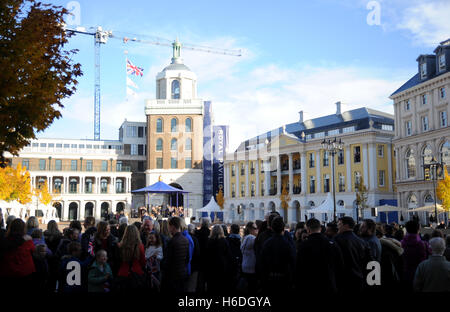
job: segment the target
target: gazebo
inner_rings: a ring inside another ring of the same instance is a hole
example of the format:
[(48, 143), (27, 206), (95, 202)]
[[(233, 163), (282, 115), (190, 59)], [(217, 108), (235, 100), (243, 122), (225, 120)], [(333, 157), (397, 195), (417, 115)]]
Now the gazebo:
[[(189, 195), (188, 195), (190, 192), (173, 187), (161, 181), (160, 177), (159, 181), (149, 186), (136, 190), (130, 191), (133, 193), (147, 194), (147, 202), (149, 205), (150, 201), (150, 194), (167, 194), (171, 195), (176, 194), (176, 207), (179, 207), (178, 196), (180, 194), (187, 194), (187, 201), (185, 202), (189, 203)], [(185, 209), (186, 213), (188, 212), (188, 206), (183, 203), (181, 203)], [(172, 206), (171, 199), (170, 195), (169, 198), (169, 205)], [(183, 200), (184, 202), (184, 197)]]

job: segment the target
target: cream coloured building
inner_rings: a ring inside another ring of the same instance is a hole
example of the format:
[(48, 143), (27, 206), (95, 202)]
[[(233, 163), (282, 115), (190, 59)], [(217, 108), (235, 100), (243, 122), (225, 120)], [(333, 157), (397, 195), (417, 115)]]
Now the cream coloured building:
[[(395, 121), (395, 135), (393, 140), (397, 157), (397, 164), (396, 181), (399, 206), (404, 209), (406, 215), (409, 209), (425, 206), (434, 205), (433, 169), (430, 173), (428, 167), (433, 156), (440, 163), (450, 164), (450, 130), (448, 120), (449, 108), (450, 72), (450, 39), (443, 42), (434, 50), (434, 54), (428, 55), (421, 55), (417, 58), (418, 66), (418, 72), (389, 97), (394, 101)], [(429, 214), (424, 212), (418, 215), (423, 224), (429, 222)]]
[[(345, 148), (335, 156), (335, 185), (337, 206), (345, 207), (348, 215), (356, 216), (356, 188), (361, 178), (368, 189), (368, 206), (374, 207), (387, 200), (393, 200), (395, 196), (394, 189), (395, 165), (392, 141), (394, 133), (394, 121), (392, 115), (366, 108), (360, 108), (341, 113), (341, 105), (339, 101), (336, 105), (336, 114), (321, 117), (304, 121), (302, 111), (298, 122), (289, 124), (241, 143), (236, 151), (227, 155), (225, 162), (225, 206), (224, 218), (227, 222), (263, 219), (266, 212), (277, 210), (287, 222), (296, 222), (314, 216), (308, 212), (323, 203), (332, 191), (332, 175), (333, 165), (331, 155), (322, 148), (321, 144), (324, 139), (342, 139)], [(280, 197), (282, 188), (286, 188), (289, 194), (288, 209), (280, 209), (281, 201)], [(322, 221), (332, 220), (333, 214), (314, 215)], [(366, 209), (361, 216), (368, 217), (375, 217), (373, 209)]]

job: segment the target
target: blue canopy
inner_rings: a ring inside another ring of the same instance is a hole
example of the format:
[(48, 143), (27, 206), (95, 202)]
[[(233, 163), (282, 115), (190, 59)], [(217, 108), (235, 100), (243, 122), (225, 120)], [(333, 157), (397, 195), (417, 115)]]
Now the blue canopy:
[(137, 190), (133, 190), (132, 193), (190, 193), (187, 191), (185, 191), (171, 186), (161, 181), (159, 181), (151, 185)]

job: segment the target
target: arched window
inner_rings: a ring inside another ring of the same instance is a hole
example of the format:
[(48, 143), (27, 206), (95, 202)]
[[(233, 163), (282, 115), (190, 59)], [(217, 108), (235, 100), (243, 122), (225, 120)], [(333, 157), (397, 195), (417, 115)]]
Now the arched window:
[(172, 92), (172, 99), (180, 99), (180, 84), (179, 80), (174, 80), (173, 79), (171, 88)]
[(171, 150), (173, 151), (177, 151), (177, 139), (173, 138), (171, 141)]
[(192, 140), (191, 138), (187, 138), (186, 141), (186, 145), (185, 150), (189, 151), (192, 150)]
[(447, 141), (441, 146), (440, 153), (440, 161), (448, 166), (447, 171), (448, 169), (450, 173), (450, 142), (448, 141)]
[(424, 203), (427, 204), (434, 203), (434, 200), (431, 194), (427, 194), (424, 198)]
[(163, 149), (163, 140), (160, 138), (158, 138), (156, 144), (156, 150), (158, 151), (162, 151)]
[(62, 180), (58, 178), (57, 177), (54, 181), (54, 192), (57, 193), (61, 193)]
[(78, 181), (75, 179), (71, 179), (69, 183), (69, 192), (72, 193), (76, 193), (77, 191), (77, 187)]
[(429, 172), (429, 168), (426, 168), (426, 166), (430, 164), (433, 156), (431, 147), (428, 145), (423, 149), (422, 156), (422, 169), (424, 173), (424, 177), (426, 177), (428, 172), (428, 176), (430, 174)]
[(414, 151), (413, 149), (409, 149), (406, 154), (405, 158), (406, 170), (406, 176), (407, 178), (411, 178), (415, 177), (416, 167), (415, 162)]
[(156, 132), (158, 133), (162, 133), (163, 131), (163, 120), (160, 118), (158, 118), (156, 122)]
[(175, 118), (171, 119), (171, 132), (175, 132), (179, 131), (177, 129), (177, 120), (178, 119)]
[(92, 179), (89, 178), (85, 180), (85, 193), (92, 193), (92, 187), (93, 183)]
[(191, 118), (187, 118), (185, 122), (185, 132), (192, 132), (192, 120)]
[(116, 193), (122, 193), (124, 192), (123, 181), (122, 179), (117, 179), (116, 182)]
[(413, 194), (409, 196), (408, 201), (408, 208), (411, 209), (416, 208), (417, 206), (417, 197)]

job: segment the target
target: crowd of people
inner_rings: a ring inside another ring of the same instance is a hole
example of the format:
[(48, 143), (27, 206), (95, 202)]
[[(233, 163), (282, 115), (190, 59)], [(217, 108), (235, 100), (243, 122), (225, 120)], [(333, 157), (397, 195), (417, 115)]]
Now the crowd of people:
[(168, 218), (176, 216), (179, 217), (183, 218), (184, 216), (184, 210), (183, 206), (178, 206), (162, 205), (164, 206), (158, 205), (151, 205), (148, 209), (144, 206), (143, 206), (138, 209), (139, 215), (139, 217), (144, 218), (142, 217), (148, 216), (152, 218), (153, 219), (159, 220), (163, 218)]
[[(10, 215), (0, 233), (0, 284), (9, 290), (57, 292), (66, 293), (110, 293), (143, 290), (156, 294), (160, 293), (179, 294), (183, 293), (224, 294), (232, 293), (255, 294), (288, 293), (292, 291), (307, 293), (319, 290), (326, 293), (400, 292), (427, 291), (435, 292), (450, 291), (450, 236), (445, 237), (442, 231), (437, 229), (430, 235), (420, 235), (420, 224), (414, 220), (408, 221), (404, 228), (396, 224), (378, 224), (368, 218), (357, 225), (351, 217), (341, 217), (337, 223), (322, 224), (313, 218), (287, 229), (282, 217), (275, 212), (267, 215), (265, 219), (249, 222), (242, 228), (237, 224), (210, 224), (209, 218), (202, 218), (198, 228), (193, 224), (186, 225), (184, 219), (176, 216), (160, 220), (144, 215), (140, 222), (129, 223), (126, 217), (97, 222), (93, 217), (87, 217), (82, 225), (79, 221), (73, 221), (61, 232), (56, 221), (50, 221), (45, 231), (40, 230), (36, 217), (30, 217), (25, 221)], [(366, 264), (377, 261), (380, 266), (380, 283), (368, 283), (367, 277), (372, 268)], [(80, 268), (78, 274), (74, 268)]]

